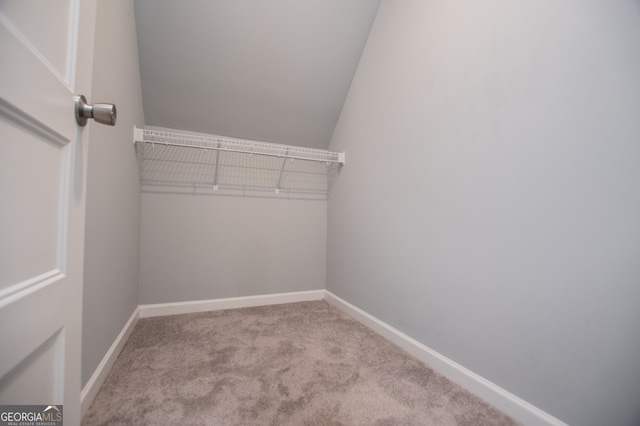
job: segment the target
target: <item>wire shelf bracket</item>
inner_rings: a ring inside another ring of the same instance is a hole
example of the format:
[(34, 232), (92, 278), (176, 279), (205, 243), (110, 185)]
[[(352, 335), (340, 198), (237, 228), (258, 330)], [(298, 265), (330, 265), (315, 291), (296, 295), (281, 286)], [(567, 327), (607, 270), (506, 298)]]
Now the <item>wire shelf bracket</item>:
[(171, 191), (207, 193), (211, 191), (222, 191), (226, 193), (248, 195), (255, 192), (263, 193), (267, 192), (277, 196), (301, 196), (305, 198), (327, 198), (340, 169), (345, 163), (345, 153), (288, 145), (182, 132), (139, 128), (134, 127), (133, 138), (140, 167), (142, 190), (149, 192), (164, 192)]

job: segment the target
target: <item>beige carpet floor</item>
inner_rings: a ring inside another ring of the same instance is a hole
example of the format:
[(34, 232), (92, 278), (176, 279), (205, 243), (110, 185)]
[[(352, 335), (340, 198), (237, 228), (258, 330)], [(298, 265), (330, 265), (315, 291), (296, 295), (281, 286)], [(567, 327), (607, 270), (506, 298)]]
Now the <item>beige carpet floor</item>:
[(83, 421), (83, 425), (418, 425), (514, 425), (513, 420), (442, 376), (402, 350), (324, 301), (317, 301), (140, 319)]

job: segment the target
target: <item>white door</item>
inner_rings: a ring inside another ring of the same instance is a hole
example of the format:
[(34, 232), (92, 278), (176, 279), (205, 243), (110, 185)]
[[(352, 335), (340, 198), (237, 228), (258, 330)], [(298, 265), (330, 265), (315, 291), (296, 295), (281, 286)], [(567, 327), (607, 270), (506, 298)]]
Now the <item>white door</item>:
[(73, 95), (83, 94), (90, 98), (96, 4), (94, 0), (0, 0), (0, 404), (64, 404), (64, 424), (80, 424), (81, 358), (81, 317), (87, 137), (89, 127), (79, 127), (75, 122)]

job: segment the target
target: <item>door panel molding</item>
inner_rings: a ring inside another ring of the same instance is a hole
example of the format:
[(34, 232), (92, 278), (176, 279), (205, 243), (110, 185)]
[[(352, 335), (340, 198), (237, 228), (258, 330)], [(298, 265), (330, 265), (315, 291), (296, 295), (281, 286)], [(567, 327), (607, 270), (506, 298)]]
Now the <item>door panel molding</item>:
[[(64, 395), (64, 386), (60, 376), (64, 374), (64, 328), (57, 330), (41, 345), (21, 361), (0, 379), (0, 404), (38, 404), (42, 401), (49, 401), (53, 404), (62, 405)], [(37, 387), (25, 387), (24, 383), (37, 382), (41, 385)], [(28, 379), (24, 378), (26, 375), (33, 376)]]
[(21, 127), (26, 131), (33, 133), (36, 136), (59, 147), (63, 147), (69, 144), (70, 140), (50, 127), (18, 108), (1, 97), (0, 98), (0, 115), (6, 118), (11, 122)]
[(0, 291), (0, 308), (17, 301), (49, 285), (55, 284), (56, 282), (65, 278), (65, 274), (59, 269), (54, 269), (52, 270), (5, 288)]

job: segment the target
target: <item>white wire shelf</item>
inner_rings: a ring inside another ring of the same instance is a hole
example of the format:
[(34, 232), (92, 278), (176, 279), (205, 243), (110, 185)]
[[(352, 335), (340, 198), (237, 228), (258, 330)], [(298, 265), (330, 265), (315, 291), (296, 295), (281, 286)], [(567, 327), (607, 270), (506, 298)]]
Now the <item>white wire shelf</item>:
[(249, 194), (256, 192), (266, 192), (280, 196), (302, 195), (306, 198), (326, 198), (340, 167), (345, 161), (345, 154), (317, 149), (213, 136), (134, 128), (134, 141), (141, 171), (141, 182), (144, 190), (152, 192), (178, 191), (183, 192)]

